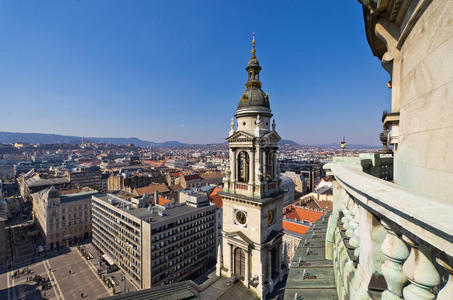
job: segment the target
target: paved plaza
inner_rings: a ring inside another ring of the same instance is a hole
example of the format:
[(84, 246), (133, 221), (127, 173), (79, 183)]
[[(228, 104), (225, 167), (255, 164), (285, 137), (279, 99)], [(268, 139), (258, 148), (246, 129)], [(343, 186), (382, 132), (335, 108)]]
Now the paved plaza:
[[(100, 297), (104, 297), (112, 295), (103, 284), (97, 275), (94, 267), (90, 266), (84, 258), (79, 253), (75, 246), (58, 253), (51, 253), (49, 258), (35, 259), (35, 262), (27, 266), (30, 273), (27, 271), (21, 274), (25, 267), (13, 268), (7, 271), (5, 266), (0, 267), (0, 299), (5, 299), (9, 300), (18, 299), (56, 299), (60, 300), (65, 299), (82, 299), (81, 294), (84, 294), (83, 299), (96, 299)], [(27, 280), (27, 277), (32, 277), (38, 275), (45, 279), (49, 279), (50, 289), (42, 291), (40, 286), (34, 281)], [(18, 269), (19, 275), (15, 277), (12, 276)]]

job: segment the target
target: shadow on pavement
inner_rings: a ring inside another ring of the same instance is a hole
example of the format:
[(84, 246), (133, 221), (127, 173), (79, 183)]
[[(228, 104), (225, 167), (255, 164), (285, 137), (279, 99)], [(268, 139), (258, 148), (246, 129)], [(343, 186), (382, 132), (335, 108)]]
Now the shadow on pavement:
[[(47, 299), (43, 297), (43, 293), (46, 293), (46, 291), (41, 291), (40, 286), (35, 283), (31, 285), (25, 284), (20, 284), (15, 286), (16, 290), (16, 298), (19, 299), (19, 298), (23, 300), (35, 300)], [(0, 295), (5, 295), (4, 299), (8, 299), (7, 296), (8, 292), (8, 288), (0, 290)], [(11, 294), (12, 296), (12, 288), (13, 287), (9, 288)]]

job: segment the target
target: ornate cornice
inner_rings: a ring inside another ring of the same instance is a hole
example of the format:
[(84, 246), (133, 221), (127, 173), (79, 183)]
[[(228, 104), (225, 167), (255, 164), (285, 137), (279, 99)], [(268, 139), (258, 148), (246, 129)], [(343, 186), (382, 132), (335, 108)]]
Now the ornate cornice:
[(376, 24), (381, 24), (397, 42), (397, 48), (401, 49), (408, 35), (420, 17), (433, 0), (421, 0), (417, 1), (413, 0), (359, 0), (363, 6), (363, 14), (365, 26), (365, 30), (368, 42), (373, 54), (381, 60), (383, 56), (389, 49), (386, 41), (376, 33)]

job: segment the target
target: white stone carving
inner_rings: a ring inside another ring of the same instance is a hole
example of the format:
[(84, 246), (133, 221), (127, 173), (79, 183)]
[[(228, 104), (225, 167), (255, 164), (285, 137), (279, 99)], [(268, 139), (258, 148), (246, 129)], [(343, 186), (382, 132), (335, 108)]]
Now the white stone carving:
[(411, 283), (403, 289), (403, 295), (404, 299), (415, 299), (419, 300), (430, 299), (435, 299), (436, 297), (432, 290), (433, 287), (437, 286), (440, 282), (440, 277), (436, 269), (429, 259), (419, 250), (417, 246), (412, 240), (405, 236), (403, 236), (403, 240), (412, 248), (410, 254), (403, 266), (403, 271)]
[(403, 262), (409, 257), (409, 251), (406, 245), (390, 227), (387, 223), (381, 221), (382, 226), (387, 230), (387, 234), (381, 248), (386, 258), (385, 262), (382, 266), (382, 272), (387, 284), (387, 290), (383, 291), (382, 298), (384, 300), (397, 300), (402, 299), (402, 289), (408, 279), (406, 275), (403, 271)]

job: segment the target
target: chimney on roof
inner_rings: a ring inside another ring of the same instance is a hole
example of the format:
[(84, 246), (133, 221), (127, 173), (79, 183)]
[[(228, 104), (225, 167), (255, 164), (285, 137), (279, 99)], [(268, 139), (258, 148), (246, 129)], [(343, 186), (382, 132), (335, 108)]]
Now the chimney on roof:
[(155, 204), (159, 204), (158, 197), (158, 192), (156, 189), (154, 192), (154, 202)]

